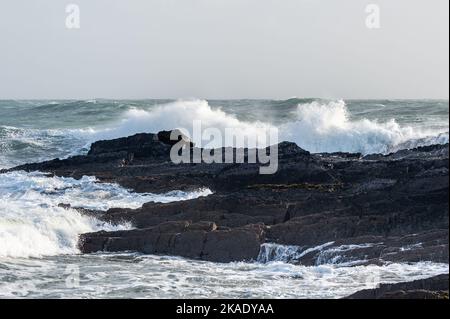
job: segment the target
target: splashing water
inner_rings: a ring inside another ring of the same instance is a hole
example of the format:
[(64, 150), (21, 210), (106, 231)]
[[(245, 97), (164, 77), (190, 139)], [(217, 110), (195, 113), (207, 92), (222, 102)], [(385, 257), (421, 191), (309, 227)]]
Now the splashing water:
[(136, 208), (149, 201), (160, 202), (167, 202), (190, 199), (210, 195), (210, 190), (201, 190), (191, 193), (176, 191), (162, 195), (133, 193), (114, 184), (97, 183), (95, 178), (87, 177), (77, 180), (71, 178), (49, 177), (41, 173), (12, 172), (0, 175), (0, 257), (35, 257), (61, 254), (78, 253), (77, 244), (79, 234), (101, 230), (113, 230), (128, 229), (132, 226), (126, 224), (115, 226), (100, 222), (93, 217), (83, 215), (74, 209), (65, 209), (57, 205), (61, 203), (68, 203), (75, 207), (81, 207), (96, 210), (106, 210), (113, 207)]
[[(257, 138), (266, 137), (267, 130), (276, 127), (279, 131), (279, 140), (295, 142), (301, 147), (312, 152), (332, 152), (336, 151), (370, 153), (387, 153), (401, 149), (433, 144), (448, 144), (449, 129), (448, 120), (448, 101), (342, 101), (289, 99), (285, 101), (216, 101), (194, 100), (164, 101), (128, 101), (64, 102), (48, 104), (11, 102), (18, 110), (6, 112), (13, 106), (3, 109), (0, 102), (0, 167), (7, 167), (28, 162), (72, 155), (86, 152), (92, 142), (103, 139), (116, 138), (144, 132), (154, 133), (163, 130), (183, 128), (192, 133), (193, 120), (201, 121), (203, 128), (217, 128), (224, 134), (225, 128), (232, 128), (253, 140)], [(27, 123), (20, 128), (17, 123)], [(71, 127), (66, 127), (66, 123), (72, 123)], [(201, 141), (194, 140), (199, 146)], [(219, 143), (215, 147), (223, 146)]]

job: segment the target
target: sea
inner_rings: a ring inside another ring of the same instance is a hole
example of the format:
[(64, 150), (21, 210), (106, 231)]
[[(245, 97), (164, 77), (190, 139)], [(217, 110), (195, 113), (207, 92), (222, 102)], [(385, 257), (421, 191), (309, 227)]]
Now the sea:
[[(93, 175), (78, 179), (48, 176), (42, 172), (15, 172), (0, 174), (0, 298), (340, 298), (362, 289), (373, 288), (380, 284), (414, 280), (449, 272), (449, 265), (430, 262), (364, 265), (364, 261), (348, 263), (339, 259), (319, 258), (321, 262), (311, 267), (292, 263), (292, 255), (302, 253), (302, 247), (265, 244), (255, 261), (222, 264), (167, 256), (143, 255), (130, 252), (81, 255), (77, 247), (78, 236), (83, 233), (104, 230), (133, 229), (131, 224), (112, 225), (99, 221), (93, 216), (85, 216), (74, 210), (59, 207), (60, 202), (96, 210), (106, 210), (113, 207), (139, 208), (145, 202), (171, 202), (207, 196), (213, 193), (208, 189), (200, 189), (194, 192), (183, 192), (176, 189), (166, 194), (137, 193), (115, 184), (99, 183)], [(286, 100), (204, 100), (200, 99), (166, 100), (0, 100), (0, 169), (9, 168), (22, 164), (87, 153), (92, 142), (146, 132), (152, 133), (175, 128), (191, 129), (194, 121), (201, 121), (202, 126), (220, 129), (235, 128), (247, 134), (261, 135), (269, 128), (277, 129), (279, 141), (290, 141), (311, 152), (358, 152), (363, 154), (388, 153), (419, 146), (449, 143), (449, 100), (339, 100), (290, 98)], [(314, 248), (326, 257), (328, 242)]]

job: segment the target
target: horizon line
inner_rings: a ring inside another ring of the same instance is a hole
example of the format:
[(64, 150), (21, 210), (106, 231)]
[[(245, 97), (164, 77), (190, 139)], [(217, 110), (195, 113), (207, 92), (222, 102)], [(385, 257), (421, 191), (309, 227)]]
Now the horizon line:
[(341, 97), (337, 98), (329, 97), (298, 97), (295, 96), (287, 98), (269, 98), (261, 97), (255, 98), (251, 97), (239, 98), (222, 98), (218, 97), (210, 98), (188, 97), (123, 97), (119, 98), (107, 97), (73, 98), (74, 97), (66, 98), (59, 98), (55, 97), (51, 98), (0, 98), (0, 101), (10, 101), (8, 100), (17, 101), (51, 101), (49, 100), (58, 101), (92, 101), (96, 100), (117, 101), (128, 101), (151, 100), (170, 100), (174, 101), (181, 100), (192, 101), (199, 100), (222, 101), (226, 100), (233, 101), (243, 100), (264, 101), (270, 100), (271, 101), (284, 101), (297, 99), (300, 100), (342, 100), (346, 101), (357, 100), (390, 100), (392, 101), (401, 100), (405, 101), (410, 100), (426, 100), (449, 101), (449, 97), (419, 97), (421, 98), (377, 97), (366, 98), (356, 97), (349, 98)]

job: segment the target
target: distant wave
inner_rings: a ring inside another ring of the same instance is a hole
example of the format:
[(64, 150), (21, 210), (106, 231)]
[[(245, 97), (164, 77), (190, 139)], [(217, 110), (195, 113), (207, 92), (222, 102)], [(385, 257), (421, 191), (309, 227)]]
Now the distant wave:
[(8, 126), (0, 126), (0, 168), (6, 168), (30, 162), (35, 162), (50, 159), (56, 157), (65, 157), (82, 153), (86, 151), (89, 146), (91, 137), (96, 131), (92, 129), (45, 129), (23, 128)]

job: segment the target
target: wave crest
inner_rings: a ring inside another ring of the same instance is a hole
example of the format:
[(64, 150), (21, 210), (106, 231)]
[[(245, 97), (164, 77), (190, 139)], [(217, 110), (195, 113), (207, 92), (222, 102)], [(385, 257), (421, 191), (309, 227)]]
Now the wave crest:
[(433, 131), (429, 131), (409, 126), (402, 126), (393, 119), (383, 122), (366, 119), (354, 120), (351, 116), (343, 100), (324, 103), (314, 102), (306, 104), (299, 104), (297, 108), (297, 121), (285, 125), (282, 129), (285, 139), (296, 142), (301, 147), (312, 152), (350, 152), (366, 154), (377, 153), (389, 153), (405, 147), (411, 148), (424, 145), (448, 143), (448, 132), (444, 133)]
[[(320, 100), (298, 104), (289, 121), (278, 125), (261, 121), (250, 122), (239, 119), (236, 115), (227, 113), (219, 108), (212, 108), (206, 100), (174, 101), (148, 110), (140, 109), (131, 109), (124, 113), (123, 118), (115, 127), (103, 130), (94, 134), (94, 140), (116, 138), (143, 132), (154, 132), (179, 128), (192, 132), (193, 121), (201, 121), (203, 128), (213, 127), (219, 129), (223, 133), (226, 128), (236, 129), (251, 141), (257, 139), (264, 141), (267, 134), (268, 129), (275, 128), (279, 129), (279, 141), (290, 141), (307, 150), (314, 153), (327, 152), (350, 152), (366, 154), (379, 153), (388, 153), (401, 149), (433, 144), (443, 144), (448, 143), (448, 132), (435, 131), (400, 125), (393, 119), (383, 122), (366, 119), (353, 119), (344, 100), (332, 101)], [(213, 147), (234, 146), (221, 143)], [(193, 140), (197, 145), (204, 145), (201, 141)]]
[[(279, 141), (290, 141), (313, 153), (328, 152), (358, 152), (365, 155), (373, 153), (389, 153), (399, 150), (434, 144), (447, 144), (449, 140), (448, 125), (442, 124), (436, 125), (436, 117), (428, 123), (422, 123), (418, 126), (400, 124), (394, 119), (381, 121), (365, 118), (364, 109), (356, 116), (350, 112), (345, 102), (341, 100), (336, 101), (296, 99), (282, 101), (259, 102), (246, 101), (237, 103), (225, 102), (224, 107), (212, 106), (205, 100), (181, 100), (152, 105), (144, 103), (110, 105), (105, 103), (100, 106), (90, 103), (93, 109), (85, 108), (82, 117), (88, 119), (82, 128), (65, 128), (53, 129), (19, 128), (8, 126), (0, 126), (0, 168), (10, 167), (32, 161), (41, 161), (57, 157), (61, 158), (84, 153), (89, 149), (91, 143), (99, 140), (117, 138), (145, 132), (151, 133), (178, 128), (183, 128), (192, 133), (192, 121), (201, 121), (203, 128), (217, 128), (223, 133), (227, 127), (234, 129), (240, 134), (247, 137), (249, 146), (256, 145), (255, 140), (265, 141), (269, 129), (279, 128)], [(109, 121), (104, 125), (85, 114), (101, 113), (101, 117), (120, 118), (114, 122)], [(233, 146), (217, 140), (215, 145), (208, 143), (207, 147)], [(248, 116), (248, 107), (253, 105), (256, 116)], [(400, 110), (403, 106), (397, 104), (394, 114), (403, 114)], [(418, 112), (418, 105), (415, 109), (404, 111), (408, 114)], [(198, 145), (206, 145), (194, 137), (194, 142)], [(95, 126), (88, 127), (90, 122), (96, 122)], [(46, 113), (40, 116), (50, 116)], [(276, 113), (277, 119), (272, 118)]]

